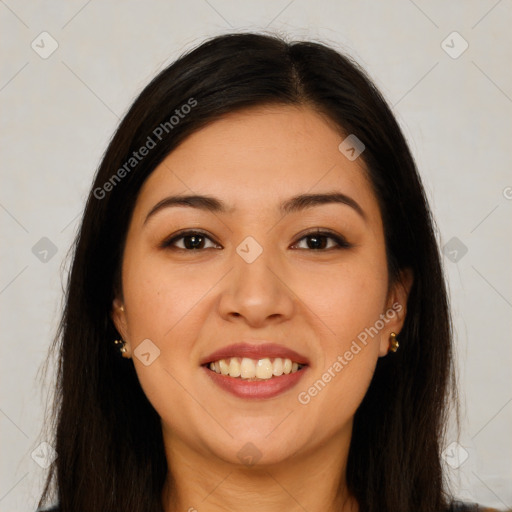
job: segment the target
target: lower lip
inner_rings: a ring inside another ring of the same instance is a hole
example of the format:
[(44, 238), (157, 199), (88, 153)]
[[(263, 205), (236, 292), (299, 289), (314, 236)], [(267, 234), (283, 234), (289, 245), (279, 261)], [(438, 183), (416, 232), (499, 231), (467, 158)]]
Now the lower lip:
[(203, 365), (204, 370), (214, 383), (223, 389), (240, 398), (249, 399), (264, 399), (276, 397), (295, 386), (304, 375), (308, 367), (304, 366), (302, 369), (290, 374), (286, 374), (266, 380), (254, 381), (244, 380), (240, 378), (235, 378), (216, 373)]

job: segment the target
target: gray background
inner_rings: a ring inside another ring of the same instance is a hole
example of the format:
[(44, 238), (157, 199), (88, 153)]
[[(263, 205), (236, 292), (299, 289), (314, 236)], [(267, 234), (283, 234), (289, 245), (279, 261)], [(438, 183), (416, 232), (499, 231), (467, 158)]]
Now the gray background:
[[(512, 6), (510, 0), (456, 1), (395, 0), (386, 2), (323, 0), (254, 0), (239, 2), (229, 0), (151, 1), (47, 1), (42, 3), (0, 0), (0, 31), (4, 47), (0, 80), (1, 128), (0, 251), (1, 363), (0, 428), (0, 511), (33, 511), (45, 472), (30, 455), (46, 437), (40, 430), (52, 372), (45, 385), (40, 370), (58, 321), (67, 264), (65, 257), (75, 233), (92, 177), (110, 137), (134, 97), (157, 72), (183, 52), (209, 36), (230, 31), (263, 30), (288, 34), (291, 39), (319, 39), (353, 56), (366, 68), (392, 106), (416, 157), (438, 225), (452, 301), (463, 412), (462, 434), (457, 445), (454, 433), (447, 436), (446, 471), (456, 495), (503, 509), (512, 507), (512, 383), (511, 312), (512, 302), (510, 214), (512, 206), (511, 144), (512, 126)], [(49, 56), (53, 39), (59, 47)]]

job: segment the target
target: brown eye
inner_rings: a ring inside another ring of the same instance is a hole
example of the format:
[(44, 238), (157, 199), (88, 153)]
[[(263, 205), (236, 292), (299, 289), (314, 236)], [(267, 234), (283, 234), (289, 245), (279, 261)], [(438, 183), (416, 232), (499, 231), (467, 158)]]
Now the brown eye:
[[(203, 233), (198, 231), (186, 231), (174, 236), (170, 239), (162, 243), (162, 248), (167, 248), (188, 251), (200, 250), (212, 247), (204, 247), (208, 240), (213, 243), (211, 239)], [(175, 245), (180, 242), (181, 246)]]
[[(352, 246), (342, 237), (331, 232), (327, 231), (314, 231), (302, 237), (299, 241), (304, 240), (308, 240), (306, 249), (309, 249), (315, 251), (324, 251), (333, 249), (337, 249), (348, 248)], [(329, 247), (325, 247), (329, 244), (328, 239), (335, 243)]]

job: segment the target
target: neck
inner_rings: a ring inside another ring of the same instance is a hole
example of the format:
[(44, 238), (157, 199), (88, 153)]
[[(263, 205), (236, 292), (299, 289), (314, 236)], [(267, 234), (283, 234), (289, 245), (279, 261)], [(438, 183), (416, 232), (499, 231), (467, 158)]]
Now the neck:
[(162, 495), (164, 512), (217, 512), (250, 510), (254, 512), (275, 512), (285, 510), (292, 512), (358, 512), (359, 508), (356, 499), (347, 491), (345, 473), (350, 437), (350, 432), (341, 435), (342, 439), (338, 438), (315, 448), (309, 452), (292, 455), (286, 460), (275, 464), (246, 466), (232, 464), (215, 457), (205, 458), (204, 453), (200, 453), (175, 439), (165, 445), (169, 471)]

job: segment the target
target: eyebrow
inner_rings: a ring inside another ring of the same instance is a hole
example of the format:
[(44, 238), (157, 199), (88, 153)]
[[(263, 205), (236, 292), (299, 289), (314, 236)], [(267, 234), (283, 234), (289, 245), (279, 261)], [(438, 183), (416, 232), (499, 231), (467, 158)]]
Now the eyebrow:
[[(350, 207), (355, 211), (366, 221), (367, 219), (364, 211), (358, 203), (350, 197), (340, 192), (327, 192), (329, 193), (311, 194), (301, 194), (290, 198), (282, 202), (279, 206), (279, 211), (284, 215), (323, 205), (332, 204), (342, 204)], [(145, 219), (143, 224), (146, 224), (151, 217), (161, 210), (172, 207), (187, 207), (194, 208), (215, 213), (234, 213), (234, 207), (229, 208), (222, 200), (213, 196), (199, 195), (175, 195), (166, 197), (160, 201), (150, 210)]]

